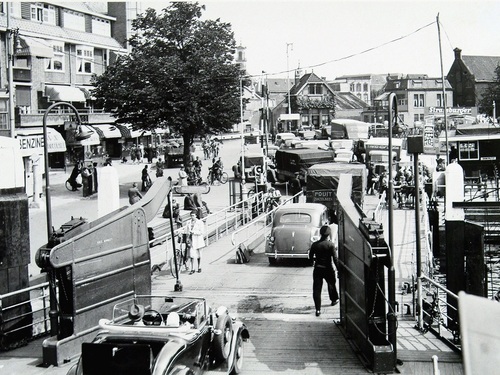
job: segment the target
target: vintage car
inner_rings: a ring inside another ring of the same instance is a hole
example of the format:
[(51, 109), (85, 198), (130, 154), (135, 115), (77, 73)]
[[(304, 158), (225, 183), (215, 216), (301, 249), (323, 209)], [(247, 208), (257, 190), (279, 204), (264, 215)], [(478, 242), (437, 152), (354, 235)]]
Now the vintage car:
[(216, 370), (231, 374), (239, 374), (243, 363), (243, 342), (249, 338), (249, 332), (243, 323), (230, 317), (227, 308), (221, 306), (214, 312), (203, 298), (159, 296), (135, 296), (134, 298), (115, 305), (112, 320), (101, 319), (99, 323), (101, 330), (92, 342), (82, 344), (81, 358), (70, 370), (67, 375), (113, 374), (132, 375), (146, 374), (151, 375), (190, 375), (201, 374), (206, 370)]
[(283, 205), (278, 208), (275, 213), (270, 234), (267, 239), (266, 248), (266, 255), (271, 265), (275, 265), (279, 259), (291, 258), (308, 259), (308, 254), (311, 244), (320, 238), (319, 231), (322, 225), (330, 225), (330, 220), (326, 206), (319, 203), (293, 203)]

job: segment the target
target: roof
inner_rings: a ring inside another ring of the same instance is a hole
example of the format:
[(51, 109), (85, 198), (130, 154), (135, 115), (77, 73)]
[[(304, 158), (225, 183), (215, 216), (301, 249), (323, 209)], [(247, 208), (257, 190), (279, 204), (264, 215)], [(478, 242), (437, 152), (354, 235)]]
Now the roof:
[(268, 91), (271, 93), (287, 93), (288, 91), (288, 87), (292, 87), (293, 83), (293, 79), (287, 80), (289, 79), (277, 78), (268, 78), (266, 80)]
[(302, 91), (305, 86), (309, 83), (320, 83), (324, 84), (325, 87), (333, 93), (333, 91), (329, 85), (322, 79), (319, 77), (314, 73), (306, 73), (295, 84), (291, 89), (290, 91), (290, 95), (296, 95)]
[[(90, 33), (72, 30), (58, 26), (11, 17), (11, 23), (10, 27), (14, 29), (19, 28), (21, 36), (26, 35), (42, 39), (59, 40), (70, 42), (76, 44), (80, 43), (91, 46), (108, 49), (117, 50), (124, 49), (118, 41), (111, 37)], [(6, 16), (0, 14), (0, 28), (7, 28), (7, 21)]]
[(336, 104), (336, 110), (357, 109), (363, 109), (368, 107), (369, 105), (354, 94), (350, 92), (335, 92)]
[(495, 71), (496, 67), (500, 64), (500, 56), (468, 56), (462, 55), (462, 60), (472, 74), (474, 75), (476, 82), (481, 81), (491, 82), (495, 80)]

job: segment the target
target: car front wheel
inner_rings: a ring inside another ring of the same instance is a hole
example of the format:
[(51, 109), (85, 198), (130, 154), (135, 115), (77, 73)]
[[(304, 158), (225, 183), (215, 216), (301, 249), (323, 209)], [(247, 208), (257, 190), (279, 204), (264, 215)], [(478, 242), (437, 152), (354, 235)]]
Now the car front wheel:
[(232, 324), (230, 316), (226, 314), (218, 317), (215, 328), (219, 333), (215, 335), (213, 346), (214, 355), (217, 362), (221, 362), (228, 359), (229, 354), (231, 345), (232, 331)]

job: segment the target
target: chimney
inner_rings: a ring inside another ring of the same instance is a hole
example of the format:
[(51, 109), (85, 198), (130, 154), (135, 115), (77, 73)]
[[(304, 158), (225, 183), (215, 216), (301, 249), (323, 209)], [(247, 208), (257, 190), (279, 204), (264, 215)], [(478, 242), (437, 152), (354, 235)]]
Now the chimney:
[(455, 56), (455, 60), (461, 60), (461, 54), (462, 50), (458, 48), (455, 48), (454, 51)]

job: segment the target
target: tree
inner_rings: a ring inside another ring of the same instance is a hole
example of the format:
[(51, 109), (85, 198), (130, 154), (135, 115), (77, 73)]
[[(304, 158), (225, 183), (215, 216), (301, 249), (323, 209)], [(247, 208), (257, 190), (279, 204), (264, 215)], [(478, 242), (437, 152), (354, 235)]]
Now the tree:
[[(479, 109), (481, 113), (486, 114), (492, 116), (493, 114), (493, 102), (494, 102), (500, 105), (500, 64), (495, 69), (495, 81), (488, 84), (488, 85), (481, 99), (478, 104), (479, 104)], [(498, 115), (499, 111), (495, 114)]]
[(229, 23), (223, 23), (218, 20), (201, 20), (202, 12), (205, 8), (197, 3), (181, 2), (173, 2), (159, 14), (153, 9), (148, 9), (133, 22), (134, 36), (129, 40), (132, 50), (129, 55), (121, 57), (100, 76), (94, 78), (95, 89), (93, 93), (101, 102), (104, 108), (118, 118), (127, 120), (136, 129), (150, 130), (159, 127), (169, 126), (172, 131), (182, 134), (184, 142), (184, 158), (187, 162), (194, 137), (214, 134), (231, 129), (232, 125), (239, 122), (240, 110), (240, 78), (243, 73), (238, 65), (233, 62), (235, 46), (234, 36)]

